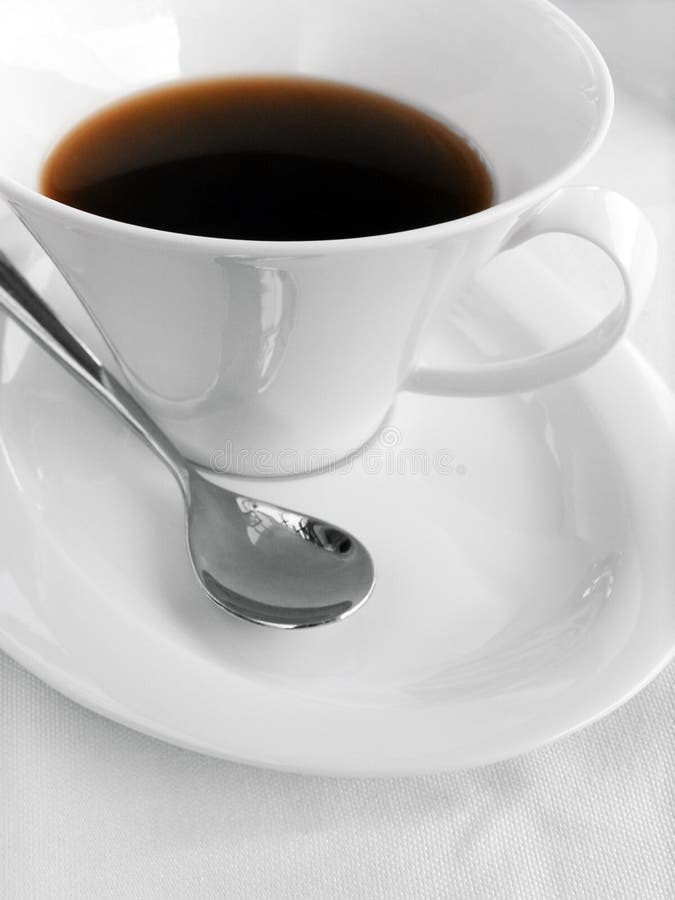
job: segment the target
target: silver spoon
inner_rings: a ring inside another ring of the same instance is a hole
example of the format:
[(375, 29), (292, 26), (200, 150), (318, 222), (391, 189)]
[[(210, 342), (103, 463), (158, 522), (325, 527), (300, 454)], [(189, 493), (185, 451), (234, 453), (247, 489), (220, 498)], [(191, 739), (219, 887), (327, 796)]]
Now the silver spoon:
[(58, 362), (118, 414), (158, 455), (179, 482), (185, 503), (187, 543), (192, 566), (207, 595), (228, 612), (252, 622), (283, 628), (309, 627), (342, 619), (358, 609), (370, 595), (374, 581), (373, 563), (367, 549), (351, 535), (327, 522), (231, 492), (207, 480), (188, 462), (155, 423), (100, 361), (56, 316), (7, 258), (0, 252), (0, 306)]

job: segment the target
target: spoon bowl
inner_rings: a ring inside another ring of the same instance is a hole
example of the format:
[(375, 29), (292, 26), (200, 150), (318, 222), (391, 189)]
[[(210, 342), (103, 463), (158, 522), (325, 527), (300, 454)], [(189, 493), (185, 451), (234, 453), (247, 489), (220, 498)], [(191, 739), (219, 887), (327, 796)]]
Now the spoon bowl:
[(285, 628), (309, 627), (342, 619), (360, 607), (370, 594), (374, 579), (372, 559), (363, 545), (351, 535), (322, 520), (226, 491), (192, 470), (190, 474), (190, 500), (187, 510), (187, 536), (190, 555), (197, 576), (212, 599), (230, 612), (250, 621)]

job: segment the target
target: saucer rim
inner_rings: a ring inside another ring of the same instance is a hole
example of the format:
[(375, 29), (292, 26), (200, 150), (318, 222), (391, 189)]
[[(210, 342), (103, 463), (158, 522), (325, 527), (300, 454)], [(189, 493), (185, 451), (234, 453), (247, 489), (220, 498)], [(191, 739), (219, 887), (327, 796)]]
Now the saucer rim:
[[(96, 696), (86, 681), (49, 663), (4, 631), (0, 631), (0, 648), (21, 665), (63, 696), (97, 714), (145, 735), (206, 756), (277, 771), (324, 777), (373, 778), (402, 777), (456, 771), (502, 762), (543, 747), (577, 732), (610, 714), (634, 697), (656, 677), (675, 657), (675, 631), (667, 649), (656, 658), (652, 659), (637, 679), (627, 688), (619, 686), (618, 693), (608, 699), (594, 698), (591, 713), (582, 713), (571, 725), (568, 721), (576, 715), (573, 711), (565, 711), (562, 723), (548, 720), (538, 729), (530, 726), (527, 735), (512, 740), (506, 748), (498, 744), (470, 750), (469, 757), (440, 765), (437, 758), (415, 761), (406, 753), (398, 763), (391, 759), (384, 761), (375, 768), (370, 761), (362, 765), (352, 761), (343, 767), (336, 766), (334, 761), (324, 764), (306, 758), (301, 761), (290, 761), (229, 752), (211, 743), (192, 739), (139, 714), (135, 714), (117, 706), (114, 697), (107, 703)], [(616, 351), (615, 364), (624, 369), (629, 365), (638, 377), (649, 386), (655, 413), (663, 419), (662, 406), (665, 401), (673, 409), (675, 398), (661, 377), (635, 347), (625, 342)], [(7, 449), (2, 445), (3, 463), (7, 464)], [(613, 692), (609, 683), (603, 690), (605, 696)]]

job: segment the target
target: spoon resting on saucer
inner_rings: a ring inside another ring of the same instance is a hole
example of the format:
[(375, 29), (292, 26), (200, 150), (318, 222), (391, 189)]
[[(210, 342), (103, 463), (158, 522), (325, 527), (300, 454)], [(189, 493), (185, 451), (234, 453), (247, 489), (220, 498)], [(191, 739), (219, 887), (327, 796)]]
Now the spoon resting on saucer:
[(229, 613), (258, 624), (290, 629), (320, 625), (342, 619), (357, 610), (370, 595), (374, 582), (373, 562), (366, 548), (352, 535), (322, 520), (235, 493), (207, 480), (181, 453), (128, 392), (85, 345), (57, 317), (8, 259), (0, 252), (0, 307), (62, 366), (107, 404), (162, 460), (177, 480), (185, 502), (187, 547), (194, 572), (207, 595)]

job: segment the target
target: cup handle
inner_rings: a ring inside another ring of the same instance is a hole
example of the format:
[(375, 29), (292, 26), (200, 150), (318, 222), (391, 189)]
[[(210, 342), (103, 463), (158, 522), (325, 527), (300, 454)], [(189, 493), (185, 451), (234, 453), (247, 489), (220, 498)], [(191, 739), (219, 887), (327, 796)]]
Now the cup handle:
[(606, 252), (618, 268), (624, 284), (623, 299), (602, 321), (583, 336), (553, 350), (511, 360), (458, 369), (429, 367), (417, 362), (401, 386), (402, 390), (432, 395), (486, 396), (529, 391), (583, 372), (607, 353), (635, 320), (649, 292), (656, 268), (656, 237), (646, 217), (632, 202), (619, 193), (599, 187), (574, 186), (561, 189), (534, 211), (518, 222), (505, 238), (498, 252), (508, 251), (535, 237), (550, 233), (566, 233), (586, 239)]

